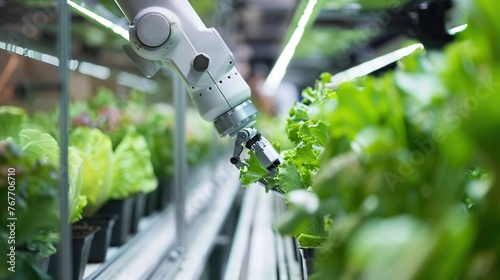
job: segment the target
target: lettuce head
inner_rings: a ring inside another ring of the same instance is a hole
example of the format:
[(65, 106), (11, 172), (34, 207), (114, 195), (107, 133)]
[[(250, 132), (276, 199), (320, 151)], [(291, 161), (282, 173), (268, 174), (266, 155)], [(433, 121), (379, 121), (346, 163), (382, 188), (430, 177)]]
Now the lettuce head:
[(82, 161), (83, 176), (82, 189), (82, 195), (87, 196), (87, 205), (83, 211), (87, 214), (94, 214), (109, 199), (111, 191), (112, 181), (111, 183), (114, 157), (112, 147), (112, 143), (110, 137), (99, 130), (86, 127), (78, 127), (70, 134), (70, 141), (71, 145), (77, 148)]
[[(54, 166), (58, 168), (60, 167), (60, 149), (58, 143), (51, 135), (35, 129), (22, 129), (19, 134), (20, 144), (23, 154), (33, 162), (40, 161)], [(68, 156), (68, 165), (67, 169), (69, 178), (68, 195), (69, 208), (70, 214), (69, 213), (70, 222), (74, 222), (82, 218), (82, 211), (86, 204), (86, 196), (81, 196), (82, 178), (82, 160), (77, 149), (73, 147), (69, 147)]]
[(141, 134), (132, 131), (127, 134), (116, 148), (112, 174), (112, 184), (111, 197), (115, 199), (120, 199), (128, 197), (136, 193), (141, 192), (147, 193), (153, 191), (157, 186), (157, 180), (153, 168), (151, 158), (151, 154), (145, 139)]

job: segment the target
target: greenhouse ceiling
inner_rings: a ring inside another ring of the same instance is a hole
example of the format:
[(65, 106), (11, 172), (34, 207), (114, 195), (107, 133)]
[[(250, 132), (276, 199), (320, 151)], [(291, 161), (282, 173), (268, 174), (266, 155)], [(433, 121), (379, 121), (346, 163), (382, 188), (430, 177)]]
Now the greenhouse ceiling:
[[(410, 34), (409, 38), (421, 41), (426, 47), (441, 46), (452, 38), (443, 33), (443, 28), (434, 24), (452, 4), (450, 0), (315, 0), (317, 4), (310, 23), (304, 30), (301, 39), (293, 49), (292, 58), (287, 65), (288, 71), (285, 78), (295, 83), (300, 87), (317, 77), (319, 69), (336, 73), (385, 53), (392, 51), (399, 47), (408, 37), (402, 38), (401, 33)], [(250, 62), (264, 64), (271, 68), (282, 53), (309, 1), (291, 0), (192, 0), (191, 2), (207, 26), (215, 26), (226, 40), (231, 48), (236, 50), (245, 45), (249, 51), (246, 55)], [(129, 71), (136, 71), (135, 67), (124, 55), (121, 47), (125, 42), (124, 36), (117, 36), (117, 32), (104, 27), (99, 22), (91, 19), (73, 6), (72, 26), (74, 53), (75, 58)], [(38, 12), (55, 4), (55, 1), (43, 0), (17, 0), (1, 2), (0, 21), (5, 30), (15, 31), (21, 27), (23, 18), (32, 17)], [(127, 24), (113, 0), (71, 0), (74, 2), (109, 20), (119, 27), (126, 29)], [(57, 36), (56, 17), (49, 17), (47, 23), (39, 27), (35, 42), (44, 50), (49, 49)], [(235, 52), (240, 59), (241, 53)], [(29, 12), (25, 13), (27, 7)]]

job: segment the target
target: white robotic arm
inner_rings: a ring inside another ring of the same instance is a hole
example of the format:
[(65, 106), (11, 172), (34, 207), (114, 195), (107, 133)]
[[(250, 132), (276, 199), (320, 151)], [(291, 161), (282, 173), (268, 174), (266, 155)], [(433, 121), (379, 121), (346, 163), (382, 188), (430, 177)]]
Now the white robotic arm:
[(244, 166), (239, 157), (244, 146), (255, 152), (260, 163), (273, 176), (282, 160), (272, 145), (257, 131), (253, 127), (258, 112), (250, 100), (250, 89), (235, 67), (235, 60), (233, 55), (218, 33), (214, 28), (207, 28), (187, 0), (115, 0), (117, 4), (130, 23), (129, 33), (130, 39), (130, 44), (123, 47), (127, 54), (147, 77), (151, 77), (158, 71), (162, 64), (176, 72), (181, 78), (195, 106), (203, 119), (213, 123), (220, 136), (237, 136), (233, 156), (230, 162), (239, 167)]

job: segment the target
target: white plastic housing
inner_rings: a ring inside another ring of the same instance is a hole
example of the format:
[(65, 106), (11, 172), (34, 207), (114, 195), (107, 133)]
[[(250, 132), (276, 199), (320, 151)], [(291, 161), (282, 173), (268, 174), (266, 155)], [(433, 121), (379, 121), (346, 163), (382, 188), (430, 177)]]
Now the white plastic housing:
[[(115, 0), (130, 23), (130, 45), (137, 55), (148, 61), (141, 61), (136, 57), (130, 57), (139, 65), (147, 65), (149, 60), (152, 65), (160, 61), (175, 71), (182, 79), (194, 104), (204, 120), (212, 122), (217, 118), (250, 98), (250, 90), (248, 85), (236, 70), (234, 56), (215, 29), (206, 27), (187, 0)], [(164, 44), (153, 48), (143, 45), (138, 38), (143, 38), (152, 35), (150, 34), (142, 34), (138, 36), (137, 31), (151, 30), (153, 35), (158, 32), (159, 28), (170, 28), (170, 34)], [(157, 25), (147, 28), (141, 23), (140, 29), (136, 29), (136, 24), (143, 16), (152, 14), (159, 15), (167, 19), (169, 25), (160, 27)], [(193, 60), (199, 54), (204, 54), (210, 58), (208, 69), (200, 72), (194, 69)]]

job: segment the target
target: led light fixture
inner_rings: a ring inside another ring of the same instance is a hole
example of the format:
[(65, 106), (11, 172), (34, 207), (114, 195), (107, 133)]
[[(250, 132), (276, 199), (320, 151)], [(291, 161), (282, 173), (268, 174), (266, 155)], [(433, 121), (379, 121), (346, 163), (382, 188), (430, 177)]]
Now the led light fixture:
[(414, 44), (409, 46), (387, 54), (366, 62), (342, 72), (337, 74), (332, 77), (331, 82), (328, 86), (332, 88), (335, 88), (343, 82), (347, 82), (359, 77), (365, 76), (371, 73), (395, 62), (409, 55), (418, 49), (424, 49), (424, 46), (421, 44)]
[(449, 31), (448, 29), (448, 34), (453, 35), (457, 34), (467, 29), (468, 25), (469, 24), (462, 24), (464, 25), (460, 25), (450, 29)]
[(129, 34), (128, 30), (119, 25), (115, 24), (109, 20), (99, 15), (83, 6), (80, 5), (70, 0), (66, 2), (72, 7), (90, 18), (94, 20), (101, 25), (111, 30), (128, 41), (129, 41)]
[(111, 74), (111, 70), (107, 67), (101, 66), (86, 62), (81, 62), (79, 65), (78, 70), (80, 73), (100, 79), (105, 80), (109, 78)]
[(285, 47), (284, 48), (278, 59), (266, 80), (263, 87), (263, 94), (270, 96), (274, 95), (282, 80), (285, 75), (287, 69), (293, 57), (297, 47), (303, 36), (306, 27), (310, 20), (313, 13), (314, 9), (318, 2), (317, 0), (309, 0), (299, 21), (297, 26)]

